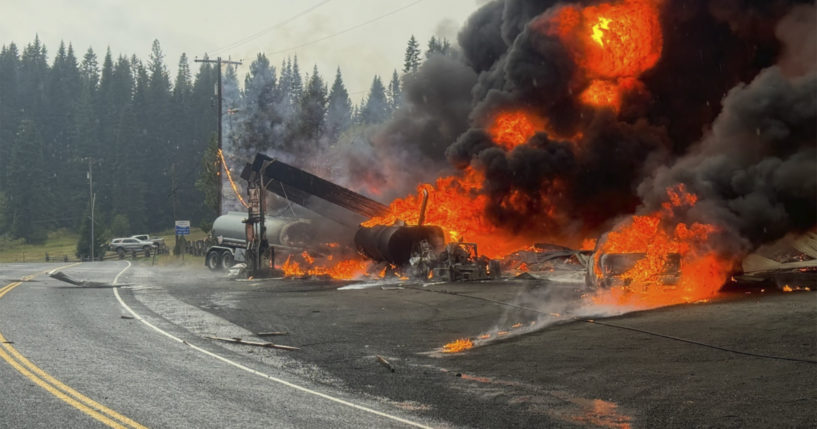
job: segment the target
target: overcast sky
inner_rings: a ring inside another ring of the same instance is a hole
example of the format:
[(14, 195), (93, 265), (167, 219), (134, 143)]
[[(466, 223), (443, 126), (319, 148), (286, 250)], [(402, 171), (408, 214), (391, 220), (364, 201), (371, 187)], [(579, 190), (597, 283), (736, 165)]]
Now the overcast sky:
[(205, 54), (245, 60), (238, 74), (242, 80), (249, 64), (259, 52), (265, 52), (276, 68), (287, 55), (297, 55), (302, 72), (311, 72), (313, 64), (317, 64), (320, 74), (331, 83), (336, 67), (340, 66), (351, 97), (356, 104), (365, 95), (374, 74), (380, 74), (386, 84), (394, 69), (401, 69), (407, 40), (413, 33), (424, 48), (431, 35), (443, 36), (455, 43), (458, 29), (483, 0), (236, 0), (230, 1), (196, 0), (2, 0), (0, 34), (0, 45), (7, 45), (13, 41), (20, 47), (33, 41), (36, 34), (46, 44), (51, 62), (61, 40), (71, 43), (80, 58), (90, 46), (96, 51), (100, 64), (108, 46), (114, 55), (135, 55), (147, 61), (153, 39), (160, 41), (169, 70), (174, 76), (181, 53), (187, 53), (194, 71), (193, 58)]

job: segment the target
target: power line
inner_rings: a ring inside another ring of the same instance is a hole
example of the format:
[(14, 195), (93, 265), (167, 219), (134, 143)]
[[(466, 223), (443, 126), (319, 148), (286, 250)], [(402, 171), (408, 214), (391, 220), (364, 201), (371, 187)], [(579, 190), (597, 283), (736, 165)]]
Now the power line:
[(232, 49), (255, 39), (277, 28), (287, 24), (298, 18), (299, 18), (333, 0), (325, 0), (308, 8), (284, 20), (250, 35), (230, 44), (218, 48), (212, 51), (214, 53), (223, 52), (223, 51)]
[(364, 22), (360, 23), (324, 37), (317, 39), (295, 46), (286, 49), (270, 52), (269, 55), (274, 55), (284, 53), (306, 46), (323, 41), (373, 23), (387, 17), (413, 6), (425, 0), (417, 0), (406, 5)]

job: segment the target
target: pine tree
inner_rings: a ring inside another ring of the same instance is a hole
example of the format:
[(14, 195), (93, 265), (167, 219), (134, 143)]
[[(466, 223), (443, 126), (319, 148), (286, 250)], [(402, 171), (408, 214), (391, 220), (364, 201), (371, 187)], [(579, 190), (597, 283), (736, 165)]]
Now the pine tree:
[(5, 171), (7, 184), (7, 189), (5, 195), (7, 202), (5, 216), (9, 225), (9, 231), (12, 237), (24, 238), (27, 243), (41, 243), (45, 241), (47, 228), (52, 219), (47, 217), (46, 211), (52, 196), (46, 181), (46, 173), (44, 147), (43, 139), (33, 120), (22, 120), (19, 126), (11, 150), (8, 169)]
[(193, 89), (192, 77), (189, 62), (185, 53), (182, 53), (180, 57), (175, 82), (172, 89), (172, 110), (165, 113), (172, 117), (171, 136), (174, 143), (175, 152), (174, 156), (180, 157), (190, 149), (194, 141), (189, 133), (191, 125), (191, 109)]
[(297, 117), (298, 125), (297, 139), (310, 143), (317, 143), (318, 138), (323, 134), (325, 126), (325, 118), (327, 107), (327, 89), (325, 84), (319, 74), (315, 64), (311, 77), (308, 80), (308, 84), (301, 98)]
[(427, 59), (435, 55), (449, 55), (452, 53), (450, 44), (446, 38), (438, 39), (435, 36), (432, 36), (429, 41), (427, 50), (425, 55)]
[(259, 53), (256, 58), (250, 65), (249, 73), (245, 76), (243, 98), (245, 102), (244, 110), (249, 110), (246, 116), (251, 116), (257, 107), (260, 94), (264, 91), (268, 92), (271, 100), (271, 93), (276, 90), (277, 83), (276, 80), (276, 71), (274, 67), (270, 66), (270, 62), (263, 53)]
[[(11, 149), (15, 135), (15, 126), (20, 122), (19, 98), (22, 94), (19, 87), (20, 83), (20, 60), (19, 53), (15, 44), (11, 43), (7, 46), (3, 46), (0, 52), (0, 195), (7, 186), (4, 173), (7, 169)], [(0, 229), (5, 225), (0, 221)]]
[[(217, 145), (215, 137), (217, 128), (217, 100), (214, 90), (217, 83), (217, 68), (207, 63), (202, 63), (195, 78), (191, 100), (191, 120), (188, 130), (190, 145), (185, 155), (188, 161), (192, 163), (188, 173), (181, 173), (179, 182), (187, 185), (202, 173), (201, 161), (210, 144)], [(192, 222), (212, 221), (216, 214), (216, 209), (207, 207), (202, 204), (207, 194), (197, 186), (194, 192), (187, 192), (191, 194), (189, 199), (184, 195), (179, 199), (182, 209), (193, 204), (195, 208), (190, 217)], [(213, 176), (216, 181), (219, 177)]]
[[(216, 132), (217, 126), (214, 119), (217, 115), (217, 99), (214, 89), (217, 82), (217, 71), (210, 63), (203, 62), (200, 66), (195, 78), (192, 95), (191, 122), (191, 127), (190, 132), (192, 137), (196, 142), (198, 159), (203, 152), (212, 134)], [(204, 59), (209, 59), (206, 55)]]
[[(47, 102), (45, 111), (50, 119), (44, 123), (39, 123), (38, 128), (44, 140), (45, 164), (48, 168), (53, 201), (43, 216), (55, 220), (52, 224), (40, 226), (45, 228), (74, 226), (72, 220), (81, 216), (83, 199), (73, 190), (83, 187), (84, 175), (80, 157), (84, 155), (80, 150), (80, 131), (77, 126), (81, 123), (79, 116), (82, 101), (83, 85), (82, 78), (72, 46), (61, 43), (49, 73), (46, 92)], [(53, 208), (61, 207), (59, 213)]]
[(302, 78), (300, 74), (297, 56), (295, 56), (292, 63), (291, 80), (291, 98), (293, 105), (297, 104), (301, 98), (303, 93), (303, 82)]
[(46, 91), (48, 87), (48, 81), (49, 67), (47, 63), (47, 51), (45, 46), (41, 44), (39, 38), (35, 36), (35, 41), (24, 48), (20, 62), (19, 87), (20, 93), (25, 95), (19, 98), (17, 108), (24, 112), (27, 118), (38, 122), (47, 120), (47, 108), (48, 104)]
[(385, 89), (379, 76), (375, 75), (365, 104), (361, 111), (361, 119), (363, 124), (376, 124), (384, 122), (389, 118), (389, 104), (387, 98)]
[[(114, 63), (110, 48), (108, 48), (103, 59), (98, 88), (96, 94), (93, 105), (93, 117), (95, 124), (93, 132), (95, 139), (87, 142), (87, 149), (86, 156), (93, 154), (101, 163), (95, 171), (95, 177), (97, 197), (96, 209), (100, 212), (109, 213), (111, 206), (111, 200), (110, 196), (114, 166), (111, 160), (112, 154), (116, 153), (119, 146), (120, 130), (124, 121), (121, 115), (121, 110), (124, 106), (117, 102), (116, 91), (118, 83), (114, 76), (119, 77), (118, 69), (115, 76)], [(126, 105), (130, 103), (130, 95), (127, 99), (122, 101)], [(131, 76), (129, 63), (127, 67), (128, 76)], [(128, 91), (133, 89), (128, 85)]]
[(287, 57), (286, 61), (282, 61), (281, 72), (281, 76), (278, 83), (278, 88), (284, 100), (288, 102), (291, 98), (292, 84), (292, 62), (290, 57)]
[(226, 116), (224, 127), (231, 128), (231, 124), (236, 114), (240, 112), (241, 93), (238, 81), (238, 75), (235, 66), (229, 63), (225, 68), (222, 79), (223, 83), (222, 95), (224, 104), (224, 113)]
[[(79, 68), (81, 84), (81, 91), (77, 106), (77, 114), (76, 125), (78, 136), (76, 161), (77, 165), (96, 152), (99, 145), (98, 140), (98, 118), (95, 114), (99, 91), (100, 73), (96, 55), (90, 47), (84, 56)], [(80, 173), (79, 180), (83, 180), (84, 176)], [(82, 205), (75, 203), (78, 208)], [(84, 170), (78, 169), (78, 173)]]
[(217, 135), (213, 133), (201, 158), (201, 165), (199, 175), (195, 183), (195, 187), (204, 195), (203, 204), (206, 209), (203, 219), (211, 223), (215, 218), (218, 208), (218, 195), (220, 184), (220, 172), (221, 162), (217, 152), (218, 148)]
[(95, 90), (99, 82), (100, 74), (97, 57), (93, 50), (90, 46), (83, 57), (83, 60), (80, 66), (80, 70), (83, 80), (84, 86), (88, 89)]
[(388, 89), (388, 97), (390, 110), (395, 112), (402, 102), (402, 94), (400, 84), (400, 79), (398, 74), (396, 70), (394, 70)]
[[(78, 232), (78, 238), (75, 252), (75, 256), (83, 260), (90, 257), (90, 229), (91, 219), (90, 212), (91, 206), (89, 202), (84, 209), (81, 223)], [(94, 223), (95, 225), (94, 238), (96, 245), (94, 249), (94, 258), (101, 258), (105, 253), (110, 234), (99, 228), (101, 224), (98, 217), (95, 216)], [(118, 219), (120, 224), (123, 222), (127, 223), (127, 218), (124, 214), (119, 214), (114, 217)], [(120, 236), (130, 234), (130, 230), (121, 231), (121, 228), (117, 228)]]
[[(108, 214), (127, 213), (134, 231), (150, 231), (149, 226), (158, 224), (156, 211), (166, 208), (167, 202), (163, 197), (167, 194), (166, 188), (160, 189), (156, 182), (166, 170), (164, 164), (154, 162), (156, 155), (155, 125), (150, 123), (156, 113), (151, 111), (151, 81), (149, 71), (141, 61), (134, 56), (129, 59), (120, 56), (114, 72), (117, 104), (120, 108), (118, 126), (116, 130), (114, 152), (108, 155), (108, 169), (112, 177)], [(126, 95), (121, 92), (126, 90), (130, 92)]]
[(326, 134), (331, 142), (335, 142), (343, 132), (351, 126), (353, 114), (351, 101), (342, 79), (341, 71), (338, 67), (335, 79), (328, 97), (328, 101), (326, 125)]
[(420, 53), (419, 44), (413, 34), (408, 42), (407, 47), (405, 52), (403, 73), (415, 72), (419, 68), (420, 62)]
[(190, 95), (192, 92), (192, 78), (188, 58), (185, 53), (182, 53), (180, 58), (175, 82), (173, 86), (173, 97), (177, 104), (186, 104)]
[(169, 137), (173, 122), (171, 104), (171, 88), (169, 74), (164, 63), (164, 55), (158, 40), (154, 40), (147, 65), (147, 72), (149, 77), (146, 95), (146, 101), (143, 126), (146, 131), (144, 142), (146, 147), (145, 156), (145, 161), (164, 174), (153, 174), (148, 170), (141, 170), (140, 177), (143, 183), (147, 184), (146, 203), (152, 208), (151, 214), (148, 218), (148, 227), (151, 231), (160, 229), (165, 225), (171, 225), (174, 220), (172, 214), (172, 206), (175, 201), (176, 191), (173, 185), (173, 177), (170, 173), (171, 165), (177, 160), (175, 146)]

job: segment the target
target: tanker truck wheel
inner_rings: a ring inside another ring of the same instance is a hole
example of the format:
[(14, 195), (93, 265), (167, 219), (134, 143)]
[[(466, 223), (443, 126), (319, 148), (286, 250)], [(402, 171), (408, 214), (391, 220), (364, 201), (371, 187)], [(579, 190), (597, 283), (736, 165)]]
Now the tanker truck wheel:
[(233, 254), (229, 251), (225, 251), (223, 252), (222, 252), (220, 260), (221, 264), (221, 269), (226, 270), (230, 269), (234, 264), (234, 258)]
[(221, 253), (217, 250), (212, 250), (207, 253), (206, 257), (205, 264), (211, 271), (217, 271), (221, 269)]

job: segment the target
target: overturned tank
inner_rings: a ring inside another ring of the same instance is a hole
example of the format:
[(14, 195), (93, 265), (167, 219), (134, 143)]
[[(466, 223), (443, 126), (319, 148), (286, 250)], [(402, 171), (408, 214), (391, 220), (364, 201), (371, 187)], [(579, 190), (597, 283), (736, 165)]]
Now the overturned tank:
[(445, 239), (443, 230), (439, 226), (421, 225), (376, 225), (371, 227), (361, 226), (357, 232), (354, 239), (358, 251), (377, 262), (387, 262), (396, 266), (405, 266), (409, 264), (412, 256), (420, 254), (425, 250), (430, 250), (437, 254), (445, 247)]

